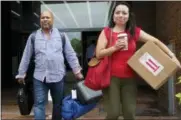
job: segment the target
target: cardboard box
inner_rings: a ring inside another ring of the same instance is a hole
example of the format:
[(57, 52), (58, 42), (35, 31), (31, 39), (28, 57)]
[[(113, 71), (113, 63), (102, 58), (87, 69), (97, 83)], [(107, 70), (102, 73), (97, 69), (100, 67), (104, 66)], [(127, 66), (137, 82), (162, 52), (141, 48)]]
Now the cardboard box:
[(167, 82), (168, 77), (172, 75), (177, 71), (178, 67), (171, 59), (168, 55), (161, 50), (155, 43), (151, 42), (147, 42), (128, 60), (128, 65), (139, 75), (153, 88), (156, 90), (160, 88), (165, 82)]

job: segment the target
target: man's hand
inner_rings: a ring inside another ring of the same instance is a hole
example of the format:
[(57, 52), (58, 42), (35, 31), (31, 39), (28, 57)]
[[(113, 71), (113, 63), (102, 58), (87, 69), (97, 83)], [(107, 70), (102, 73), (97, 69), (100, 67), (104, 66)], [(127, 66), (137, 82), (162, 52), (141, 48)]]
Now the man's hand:
[(25, 82), (24, 78), (19, 78), (18, 81), (19, 84), (25, 84)]
[(17, 82), (20, 84), (25, 84), (25, 80), (23, 79), (26, 77), (26, 73), (23, 75), (16, 75), (15, 79), (17, 79)]
[(75, 77), (80, 80), (84, 79), (84, 77), (80, 71), (79, 73), (75, 74)]

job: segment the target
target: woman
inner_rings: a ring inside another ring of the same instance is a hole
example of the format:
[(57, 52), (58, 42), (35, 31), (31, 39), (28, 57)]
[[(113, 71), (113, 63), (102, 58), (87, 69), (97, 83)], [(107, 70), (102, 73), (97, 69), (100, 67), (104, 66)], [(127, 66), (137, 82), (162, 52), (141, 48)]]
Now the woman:
[[(129, 5), (130, 4), (124, 3), (126, 2), (122, 2), (116, 6), (113, 10), (112, 21), (109, 27), (105, 27), (102, 31), (99, 37), (96, 49), (96, 56), (99, 60), (100, 59), (105, 56), (111, 56), (111, 76), (112, 74), (110, 85), (109, 87), (103, 90), (104, 96), (104, 97), (108, 103), (108, 108), (106, 109), (107, 113), (107, 115), (106, 119), (118, 119), (118, 118), (120, 114), (120, 108), (121, 110), (120, 104), (122, 104), (122, 110), (124, 119), (129, 120), (134, 120), (135, 118), (136, 100), (136, 90), (137, 92), (136, 84), (134, 78), (134, 73), (127, 63), (128, 59), (135, 53), (136, 49), (136, 42), (138, 41), (143, 42), (152, 41), (160, 47), (164, 52), (170, 56), (175, 63), (179, 66), (181, 66), (179, 62), (173, 53), (161, 42), (156, 38), (148, 34), (136, 26), (133, 14)], [(127, 33), (128, 43), (126, 43), (125, 37), (117, 38), (117, 35), (123, 33)], [(110, 39), (112, 42), (111, 46), (107, 48), (107, 46)], [(127, 49), (125, 49), (126, 45), (128, 44)]]

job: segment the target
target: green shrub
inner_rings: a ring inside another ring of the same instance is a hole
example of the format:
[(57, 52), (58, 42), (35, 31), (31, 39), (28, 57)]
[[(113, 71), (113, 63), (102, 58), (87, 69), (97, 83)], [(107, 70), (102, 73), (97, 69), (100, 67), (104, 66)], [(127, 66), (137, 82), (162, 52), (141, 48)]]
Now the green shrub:
[[(179, 105), (181, 105), (181, 91), (175, 95), (178, 99), (179, 101)], [(178, 79), (178, 83), (175, 84), (180, 84), (181, 86), (181, 76), (179, 76)], [(181, 51), (180, 53), (180, 58), (181, 56)]]
[[(175, 95), (178, 99), (179, 101), (179, 105), (181, 105), (181, 91)], [(179, 76), (178, 79), (179, 80), (178, 83), (175, 84), (181, 84), (181, 76)]]

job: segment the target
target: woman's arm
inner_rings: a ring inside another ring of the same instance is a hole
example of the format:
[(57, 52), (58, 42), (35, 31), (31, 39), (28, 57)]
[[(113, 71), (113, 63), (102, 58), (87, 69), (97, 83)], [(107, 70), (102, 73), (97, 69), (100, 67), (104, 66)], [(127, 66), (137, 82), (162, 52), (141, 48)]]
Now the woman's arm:
[(151, 41), (153, 42), (161, 48), (166, 54), (170, 56), (175, 63), (180, 67), (181, 67), (180, 63), (172, 51), (164, 44), (159, 40), (156, 38), (150, 35), (142, 30), (141, 29), (140, 34), (138, 41), (144, 42)]
[(108, 43), (108, 41), (105, 35), (104, 30), (102, 30), (101, 34), (99, 36), (96, 48), (96, 57), (99, 59), (103, 58), (104, 56), (108, 56), (112, 54), (112, 53), (116, 51), (117, 50), (113, 47), (110, 47), (106, 49), (106, 47)]
[(119, 40), (115, 42), (117, 43), (115, 45), (108, 48), (106, 48), (106, 47), (108, 43), (108, 41), (105, 35), (104, 30), (102, 30), (101, 34), (99, 36), (96, 48), (96, 57), (99, 59), (103, 58), (105, 56), (109, 56), (116, 51), (125, 47), (125, 43)]

